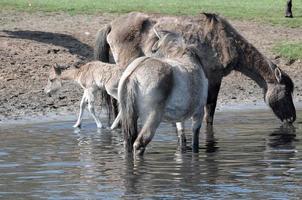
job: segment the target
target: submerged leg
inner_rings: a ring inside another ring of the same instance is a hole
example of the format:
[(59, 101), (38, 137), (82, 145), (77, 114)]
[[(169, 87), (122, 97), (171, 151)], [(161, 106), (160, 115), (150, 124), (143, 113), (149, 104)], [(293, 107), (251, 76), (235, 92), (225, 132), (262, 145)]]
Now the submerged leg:
[(82, 118), (85, 107), (87, 103), (86, 93), (84, 92), (82, 99), (80, 103), (80, 110), (77, 121), (73, 127), (75, 128), (79, 128), (81, 125)]
[(182, 151), (186, 149), (186, 137), (184, 131), (184, 122), (177, 122), (176, 125), (177, 131), (178, 143), (179, 145), (181, 151), (182, 149)]
[(193, 114), (192, 121), (192, 150), (195, 154), (196, 153), (199, 151), (199, 135), (202, 122), (203, 114), (204, 116), (204, 111), (202, 110), (201, 112), (194, 115)]
[(146, 117), (144, 121), (144, 124), (138, 136), (133, 145), (134, 153), (134, 155), (143, 155), (144, 152), (147, 145), (152, 139), (155, 133), (155, 132), (161, 121), (163, 113), (162, 110), (156, 110), (158, 109), (155, 110), (150, 112)]
[(208, 93), (207, 103), (205, 107), (205, 121), (207, 126), (212, 126), (213, 124), (214, 117), (216, 105), (217, 103), (218, 94), (220, 89), (221, 83), (221, 79), (218, 83), (212, 84), (211, 83), (209, 84)]
[(95, 113), (94, 102), (95, 92), (93, 91), (89, 91), (88, 94), (88, 109), (94, 119), (96, 124), (98, 128), (102, 128), (102, 124), (100, 120), (96, 115)]
[(111, 126), (110, 129), (113, 130), (117, 128), (119, 126), (121, 118), (121, 112), (119, 112), (117, 116)]

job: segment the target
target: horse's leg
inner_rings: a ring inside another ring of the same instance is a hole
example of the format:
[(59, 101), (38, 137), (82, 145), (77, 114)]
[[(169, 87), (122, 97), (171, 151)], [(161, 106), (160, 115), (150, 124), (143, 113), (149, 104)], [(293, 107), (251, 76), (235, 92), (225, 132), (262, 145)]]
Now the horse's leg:
[(212, 126), (213, 124), (214, 117), (216, 105), (217, 103), (218, 94), (220, 89), (221, 84), (221, 80), (214, 84), (210, 82), (209, 83), (208, 92), (207, 103), (205, 107), (205, 121), (207, 126)]
[(113, 130), (117, 128), (119, 126), (121, 118), (121, 112), (119, 112), (117, 116), (111, 126), (110, 129)]
[(192, 120), (192, 150), (195, 154), (196, 153), (199, 151), (199, 135), (202, 122), (203, 114), (204, 116), (204, 112), (202, 109), (202, 111), (197, 113), (193, 115)]
[(116, 99), (112, 98), (111, 97), (112, 109), (115, 119), (117, 117), (119, 112), (118, 105), (118, 101)]
[(177, 130), (178, 142), (179, 146), (182, 151), (186, 149), (186, 137), (184, 131), (184, 122), (177, 122), (176, 125)]
[(95, 107), (94, 109), (95, 104), (94, 103), (95, 91), (89, 90), (88, 95), (88, 109), (94, 119), (96, 124), (98, 128), (102, 128), (102, 124), (99, 118), (96, 116), (95, 111)]
[(105, 86), (105, 88), (108, 94), (112, 97), (111, 100), (111, 106), (113, 106), (109, 109), (111, 109), (113, 114), (115, 118), (115, 119), (110, 129), (112, 130), (120, 126), (120, 116), (121, 114), (118, 109), (118, 103), (116, 99), (118, 98), (117, 90), (118, 86), (118, 81), (114, 81), (107, 83)]
[(133, 145), (134, 153), (134, 155), (143, 155), (144, 152), (147, 145), (152, 139), (154, 135), (156, 130), (160, 123), (163, 115), (163, 110), (161, 109), (155, 109), (145, 116), (144, 118), (144, 124), (138, 136)]
[(76, 128), (80, 127), (81, 125), (82, 118), (85, 107), (87, 103), (87, 98), (85, 90), (82, 98), (82, 99), (80, 103), (80, 110), (77, 121), (73, 127)]

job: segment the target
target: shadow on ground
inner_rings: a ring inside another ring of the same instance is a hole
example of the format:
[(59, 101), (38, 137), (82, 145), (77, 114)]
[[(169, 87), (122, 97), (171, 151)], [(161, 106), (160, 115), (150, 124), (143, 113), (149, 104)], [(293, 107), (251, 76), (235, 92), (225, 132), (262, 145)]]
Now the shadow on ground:
[(50, 44), (63, 47), (69, 50), (69, 52), (85, 58), (89, 58), (93, 56), (93, 48), (86, 44), (80, 41), (74, 37), (70, 35), (65, 34), (48, 32), (36, 31), (30, 31), (26, 30), (26, 31), (21, 30), (15, 31), (4, 30), (1, 32), (3, 32), (8, 35), (7, 36), (3, 36), (3, 35), (0, 37), (5, 37), (16, 38), (32, 40), (43, 43)]

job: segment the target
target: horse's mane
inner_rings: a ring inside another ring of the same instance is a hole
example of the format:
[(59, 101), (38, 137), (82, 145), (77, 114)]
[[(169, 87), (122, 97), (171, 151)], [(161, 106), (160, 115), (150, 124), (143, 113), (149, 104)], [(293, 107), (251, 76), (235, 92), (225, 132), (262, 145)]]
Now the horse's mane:
[(175, 32), (167, 31), (162, 31), (163, 35), (164, 35), (163, 38), (159, 39), (160, 47), (160, 49), (164, 49), (169, 48), (166, 50), (169, 50), (169, 54), (176, 56), (183, 54), (185, 50), (186, 46), (185, 42), (182, 36), (179, 34)]
[(233, 62), (237, 62), (238, 56), (240, 49), (238, 43), (247, 45), (249, 44), (235, 29), (228, 21), (216, 14), (208, 13), (201, 13), (201, 19), (205, 21), (204, 29), (203, 33), (205, 38), (216, 50), (220, 60), (222, 64), (226, 67), (235, 63)]

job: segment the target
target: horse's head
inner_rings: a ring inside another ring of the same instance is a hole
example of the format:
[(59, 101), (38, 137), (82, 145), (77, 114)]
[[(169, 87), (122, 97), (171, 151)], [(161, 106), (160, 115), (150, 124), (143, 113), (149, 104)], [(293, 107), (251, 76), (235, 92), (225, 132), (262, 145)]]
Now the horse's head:
[(151, 49), (152, 53), (153, 56), (164, 57), (178, 57), (182, 55), (185, 51), (187, 46), (183, 37), (179, 34), (174, 32), (166, 31), (158, 31), (154, 28), (153, 27), (154, 34), (158, 37), (158, 41), (154, 43), (154, 44)]
[(273, 68), (275, 79), (270, 82), (267, 82), (267, 89), (264, 98), (265, 98), (265, 102), (271, 107), (274, 113), (282, 122), (285, 121), (291, 123), (295, 121), (296, 119), (296, 112), (295, 107), (293, 103), (292, 94), (293, 93), (294, 85), (292, 81), (289, 76), (280, 69), (281, 68), (276, 67), (274, 70)]
[(48, 81), (46, 87), (44, 88), (44, 92), (48, 95), (50, 96), (55, 93), (55, 92), (61, 88), (62, 84), (60, 76), (62, 71), (63, 67), (62, 67), (57, 64), (55, 64), (55, 65), (51, 67), (49, 74)]
[(150, 29), (154, 22), (147, 15), (140, 13), (131, 13), (127, 16), (123, 16), (115, 20), (110, 24), (111, 28), (109, 33), (107, 35), (107, 41), (109, 45), (115, 61), (118, 64), (124, 66), (126, 65), (134, 59), (141, 56), (145, 55), (144, 49), (146, 44), (149, 40), (154, 40), (154, 38), (147, 37)]

